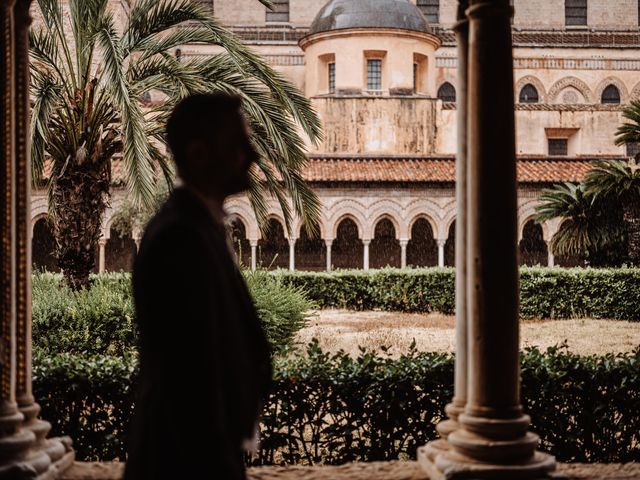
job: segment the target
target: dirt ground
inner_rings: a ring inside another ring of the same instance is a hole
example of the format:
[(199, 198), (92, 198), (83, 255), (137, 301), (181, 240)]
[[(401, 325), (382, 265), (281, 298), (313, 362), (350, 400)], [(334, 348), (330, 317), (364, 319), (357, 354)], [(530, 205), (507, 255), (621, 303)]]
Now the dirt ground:
[[(353, 355), (358, 355), (358, 345), (373, 349), (385, 346), (391, 347), (390, 352), (396, 356), (406, 352), (414, 339), (419, 350), (424, 351), (451, 352), (454, 348), (454, 317), (437, 314), (414, 314), (372, 311), (366, 312), (358, 312), (343, 310), (321, 310), (297, 336), (297, 343), (306, 344), (316, 336), (324, 349), (334, 352), (342, 349)], [(543, 349), (566, 341), (570, 351), (583, 355), (625, 352), (632, 350), (640, 344), (640, 323), (615, 320), (574, 319), (570, 320), (523, 321), (521, 325), (521, 347), (537, 346)]]

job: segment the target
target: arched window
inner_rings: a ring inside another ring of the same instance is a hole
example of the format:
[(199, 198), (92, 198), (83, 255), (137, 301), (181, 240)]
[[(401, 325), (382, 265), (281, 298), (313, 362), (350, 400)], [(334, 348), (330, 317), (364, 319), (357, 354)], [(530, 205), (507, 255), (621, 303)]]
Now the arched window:
[(521, 90), (519, 96), (519, 103), (528, 103), (530, 104), (539, 102), (539, 95), (537, 89), (531, 84), (526, 84)]
[(438, 98), (445, 102), (456, 102), (456, 91), (454, 86), (450, 82), (446, 82), (440, 86), (437, 93)]
[(619, 89), (614, 85), (610, 84), (603, 90), (601, 98), (601, 104), (620, 104), (621, 101)]

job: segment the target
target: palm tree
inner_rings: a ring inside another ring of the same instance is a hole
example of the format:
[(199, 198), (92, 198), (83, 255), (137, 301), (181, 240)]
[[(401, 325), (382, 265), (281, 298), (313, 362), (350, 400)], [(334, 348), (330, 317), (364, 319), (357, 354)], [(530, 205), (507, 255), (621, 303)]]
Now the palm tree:
[[(589, 190), (618, 198), (621, 203), (623, 214), (623, 218), (627, 231), (627, 250), (630, 261), (635, 265), (640, 265), (640, 168), (638, 164), (639, 154), (625, 162), (616, 162), (602, 163), (588, 177), (586, 181)], [(640, 143), (640, 100), (633, 100), (623, 111), (623, 117), (627, 120), (617, 129), (615, 142), (617, 146), (635, 143)]]
[(628, 260), (634, 265), (640, 265), (640, 168), (635, 159), (631, 159), (627, 162), (623, 161), (596, 161), (593, 169), (589, 171), (583, 182), (586, 193), (596, 198), (600, 198), (611, 203), (618, 203), (622, 211), (622, 219), (626, 232), (626, 243)]
[(536, 220), (540, 222), (557, 218), (564, 219), (558, 231), (552, 238), (551, 248), (555, 255), (577, 256), (585, 258), (593, 265), (597, 265), (611, 263), (614, 259), (617, 247), (623, 237), (623, 233), (615, 213), (617, 209), (614, 203), (599, 196), (595, 196), (587, 193), (581, 184), (565, 183), (543, 191), (539, 199), (540, 203), (536, 208), (537, 213)]
[[(139, 206), (153, 205), (158, 182), (163, 176), (170, 184), (174, 174), (164, 153), (164, 122), (175, 103), (186, 95), (197, 92), (224, 91), (240, 96), (254, 134), (253, 142), (261, 157), (254, 172), (249, 197), (258, 220), (265, 221), (267, 213), (266, 195), (272, 195), (279, 201), (289, 228), (293, 211), (309, 226), (313, 225), (319, 213), (319, 200), (301, 176), (306, 163), (305, 144), (300, 131), (313, 143), (320, 141), (320, 122), (309, 102), (302, 94), (236, 38), (200, 6), (190, 0), (138, 0), (131, 3), (123, 29), (117, 26), (108, 0), (53, 0), (38, 0), (39, 20), (31, 33), (32, 81), (32, 159), (34, 180), (47, 187), (56, 243), (56, 257), (72, 288), (87, 286), (99, 238), (102, 217), (109, 200), (112, 161), (120, 155), (124, 166), (124, 181), (130, 197)], [(224, 47), (221, 53), (201, 58), (179, 59), (173, 53), (177, 47), (191, 42)], [(145, 105), (139, 100), (153, 92), (163, 96), (162, 105)], [(259, 0), (269, 7), (271, 2)]]

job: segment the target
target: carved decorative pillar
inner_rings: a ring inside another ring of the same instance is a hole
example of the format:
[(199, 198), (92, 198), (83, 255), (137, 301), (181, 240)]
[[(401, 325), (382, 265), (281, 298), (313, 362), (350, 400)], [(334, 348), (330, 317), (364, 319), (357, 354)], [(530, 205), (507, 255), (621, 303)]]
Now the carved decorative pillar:
[(251, 239), (250, 241), (251, 255), (251, 270), (256, 272), (257, 268), (257, 249), (259, 240), (255, 239)]
[(367, 239), (363, 241), (363, 246), (364, 250), (363, 255), (363, 268), (365, 271), (369, 270), (370, 259), (369, 257), (371, 240)]
[(293, 238), (291, 238), (287, 241), (289, 241), (289, 270), (291, 271), (295, 271), (295, 246), (297, 239)]
[(406, 268), (407, 264), (407, 247), (409, 240), (407, 239), (400, 239), (399, 244), (400, 242), (401, 252), (401, 268)]
[(0, 152), (2, 162), (0, 176), (0, 206), (2, 213), (0, 224), (2, 270), (0, 280), (1, 294), (0, 323), (0, 454), (2, 458), (0, 473), (4, 473), (5, 465), (12, 460), (11, 450), (15, 449), (18, 453), (30, 447), (36, 436), (32, 432), (20, 430), (23, 416), (18, 410), (15, 396), (16, 374), (15, 350), (16, 346), (15, 335), (15, 299), (13, 295), (15, 287), (14, 269), (15, 263), (15, 207), (13, 199), (15, 165), (14, 146), (15, 133), (14, 124), (14, 47), (12, 11), (14, 2), (10, 0), (0, 3), (0, 46), (2, 56), (0, 62)]
[(326, 241), (325, 239), (326, 251), (326, 271), (329, 271), (328, 272), (332, 270), (332, 246), (333, 240), (329, 239), (327, 239)]
[(554, 457), (535, 451), (540, 439), (528, 430), (530, 418), (524, 414), (520, 403), (517, 232), (517, 203), (513, 84), (513, 65), (510, 18), (512, 11), (508, 0), (472, 0), (467, 16), (469, 20), (468, 87), (468, 200), (467, 261), (468, 340), (467, 401), (465, 410), (458, 418), (459, 428), (447, 437), (452, 449), (436, 456), (435, 463), (443, 478), (507, 478), (515, 480), (541, 477), (555, 467)]
[(548, 267), (554, 267), (555, 265), (555, 257), (552, 250), (552, 242), (549, 240), (546, 241), (548, 252)]
[(104, 273), (106, 269), (106, 247), (107, 239), (103, 238), (99, 238), (99, 273)]
[(437, 240), (438, 252), (438, 265), (440, 268), (445, 267), (445, 251), (446, 239), (439, 239)]
[(419, 451), (418, 458), (424, 469), (434, 477), (439, 475), (434, 463), (436, 456), (451, 448), (447, 440), (450, 434), (459, 428), (458, 417), (464, 411), (467, 395), (467, 233), (468, 204), (467, 199), (467, 88), (468, 40), (469, 27), (465, 12), (468, 6), (468, 0), (459, 2), (457, 16), (458, 20), (455, 26), (457, 49), (457, 143), (456, 166), (456, 202), (457, 206), (455, 247), (456, 251), (456, 317), (455, 321), (456, 335), (454, 386), (454, 395), (452, 401), (445, 408), (448, 419), (441, 422), (436, 427), (441, 439), (429, 443)]
[(29, 49), (28, 31), (31, 20), (29, 13), (30, 0), (19, 0), (15, 2), (4, 2), (1, 7), (2, 39), (2, 146), (3, 176), (2, 180), (4, 216), (2, 228), (2, 250), (3, 266), (2, 289), (2, 359), (1, 364), (2, 399), (7, 401), (2, 409), (5, 414), (0, 417), (0, 478), (23, 479), (51, 479), (74, 461), (69, 439), (44, 439), (50, 429), (50, 423), (36, 419), (40, 409), (32, 394), (31, 307), (31, 253), (30, 190), (31, 186), (29, 132)]

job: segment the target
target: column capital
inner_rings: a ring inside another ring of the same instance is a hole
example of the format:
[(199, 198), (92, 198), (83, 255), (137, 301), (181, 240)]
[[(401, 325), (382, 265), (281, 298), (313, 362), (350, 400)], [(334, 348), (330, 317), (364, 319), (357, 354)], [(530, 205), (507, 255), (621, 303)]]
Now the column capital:
[(362, 239), (363, 245), (368, 246), (369, 246), (372, 240), (370, 239)]
[(100, 238), (98, 241), (100, 247), (105, 247), (108, 240), (108, 239), (104, 238)]
[(436, 240), (437, 244), (439, 247), (443, 247), (445, 246), (448, 239), (444, 238), (446, 239), (438, 239)]
[(328, 248), (329, 247), (333, 244), (334, 240), (335, 239), (329, 238), (328, 239), (324, 239), (325, 244)]
[(249, 239), (249, 243), (251, 247), (257, 247), (259, 242), (259, 239)]
[(401, 238), (400, 240), (399, 238), (399, 242), (401, 246), (407, 246), (410, 240), (410, 239), (405, 238)]

